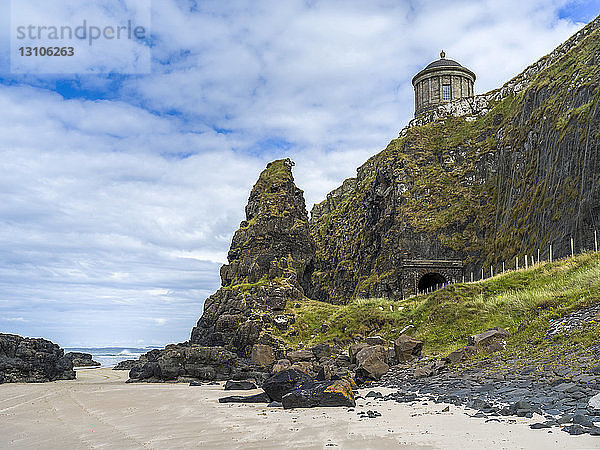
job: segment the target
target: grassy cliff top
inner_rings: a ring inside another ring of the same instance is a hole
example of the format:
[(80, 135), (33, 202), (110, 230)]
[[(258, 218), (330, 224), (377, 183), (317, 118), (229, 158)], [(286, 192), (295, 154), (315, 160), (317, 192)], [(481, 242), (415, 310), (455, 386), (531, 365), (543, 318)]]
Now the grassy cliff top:
[[(576, 342), (585, 346), (596, 342), (600, 327), (596, 322), (589, 323), (564, 342), (557, 342), (565, 335), (559, 334), (553, 339), (544, 339), (546, 332), (554, 321), (572, 312), (600, 301), (600, 253), (587, 253), (575, 257), (553, 262), (543, 262), (525, 270), (511, 271), (479, 282), (454, 284), (428, 295), (424, 295), (401, 301), (392, 301), (388, 299), (358, 299), (342, 306), (309, 300), (288, 303), (287, 312), (295, 313), (297, 336), (279, 334), (289, 345), (295, 346), (302, 341), (306, 346), (349, 336), (376, 334), (390, 340), (394, 339), (405, 326), (414, 325), (405, 333), (424, 341), (423, 355), (443, 356), (466, 344), (468, 336), (495, 326), (503, 327), (511, 332), (507, 352), (545, 352), (549, 346), (568, 345)], [(320, 332), (323, 323), (330, 327), (326, 333)]]

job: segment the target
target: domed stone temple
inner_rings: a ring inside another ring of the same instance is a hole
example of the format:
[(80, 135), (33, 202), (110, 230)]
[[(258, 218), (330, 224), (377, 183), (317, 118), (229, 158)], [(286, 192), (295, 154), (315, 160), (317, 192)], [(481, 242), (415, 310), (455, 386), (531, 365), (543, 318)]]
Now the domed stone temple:
[(474, 95), (474, 83), (477, 77), (474, 73), (457, 62), (453, 60), (445, 58), (445, 54), (442, 50), (440, 54), (440, 59), (431, 63), (414, 77), (412, 81), (415, 93), (415, 117), (438, 105), (462, 98), (471, 97)]

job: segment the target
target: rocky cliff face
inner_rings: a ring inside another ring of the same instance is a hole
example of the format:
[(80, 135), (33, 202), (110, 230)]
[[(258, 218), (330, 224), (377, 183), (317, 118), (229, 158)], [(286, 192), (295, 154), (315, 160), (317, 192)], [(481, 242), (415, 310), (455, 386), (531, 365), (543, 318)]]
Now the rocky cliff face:
[(383, 150), (358, 169), (356, 178), (348, 180), (313, 209), (310, 225), (317, 249), (313, 277), (313, 297), (330, 302), (344, 302), (356, 296), (398, 297), (402, 295), (399, 278), (404, 259), (461, 259), (467, 263), (467, 271), (479, 272), (483, 266), (487, 273), (491, 264), (497, 267), (504, 261), (514, 262), (514, 256), (534, 255), (539, 247), (543, 257), (552, 243), (555, 256), (565, 256), (570, 249), (569, 237), (573, 235), (577, 249), (593, 248), (593, 231), (600, 223), (600, 132), (600, 112), (597, 105), (600, 92), (600, 17), (578, 34), (500, 89), (463, 103), (449, 106), (443, 111), (416, 120)]
[(64, 351), (56, 344), (44, 339), (37, 338), (25, 338), (15, 335), (0, 333), (0, 383), (17, 382), (43, 382), (59, 380), (68, 380), (75, 379), (75, 374), (71, 360), (64, 356)]
[(291, 170), (293, 163), (288, 159), (271, 162), (261, 174), (250, 195), (246, 209), (246, 220), (241, 223), (233, 238), (228, 257), (228, 264), (221, 268), (222, 287), (205, 302), (203, 314), (191, 334), (191, 344), (207, 346), (222, 346), (242, 356), (249, 356), (252, 346), (257, 343), (280, 346), (266, 331), (274, 324), (277, 314), (285, 308), (286, 302), (312, 293), (312, 273), (315, 248), (309, 230), (307, 213), (302, 191), (295, 186)]

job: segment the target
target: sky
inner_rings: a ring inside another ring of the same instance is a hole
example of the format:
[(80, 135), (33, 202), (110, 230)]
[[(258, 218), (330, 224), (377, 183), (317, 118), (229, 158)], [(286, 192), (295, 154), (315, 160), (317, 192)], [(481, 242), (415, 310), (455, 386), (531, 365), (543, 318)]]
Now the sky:
[[(137, 49), (127, 45), (106, 60), (119, 66), (105, 72), (89, 73), (106, 54), (89, 53), (87, 72), (46, 74), (34, 69), (17, 74), (10, 37), (13, 32), (8, 0), (0, 1), (0, 281), (0, 332), (48, 338), (64, 347), (99, 346), (150, 346), (185, 341), (202, 312), (204, 300), (219, 287), (219, 266), (225, 263), (230, 241), (241, 220), (250, 189), (269, 160), (292, 157), (296, 184), (304, 190), (308, 209), (348, 177), (355, 176), (356, 168), (394, 139), (413, 115), (412, 77), (442, 51), (477, 74), (476, 94), (497, 88), (561, 43), (600, 13), (600, 0), (370, 0), (264, 0), (246, 1), (156, 0), (146, 4), (150, 35), (141, 45), (151, 60), (137, 72), (120, 65)], [(77, 13), (91, 20), (124, 13), (122, 0), (77, 0)], [(60, 6), (73, 9), (72, 0), (51, 0)], [(30, 20), (50, 20), (38, 10)]]

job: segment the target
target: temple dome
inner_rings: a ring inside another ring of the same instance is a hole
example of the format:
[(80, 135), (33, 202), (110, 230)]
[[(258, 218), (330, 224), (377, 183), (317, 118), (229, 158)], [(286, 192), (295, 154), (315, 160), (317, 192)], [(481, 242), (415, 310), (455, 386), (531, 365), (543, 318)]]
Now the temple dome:
[(472, 97), (474, 94), (474, 83), (476, 79), (476, 75), (471, 71), (452, 59), (446, 59), (445, 51), (441, 51), (439, 59), (430, 63), (413, 78), (412, 82), (415, 92), (415, 116), (427, 111), (434, 107), (444, 103), (463, 98)]

